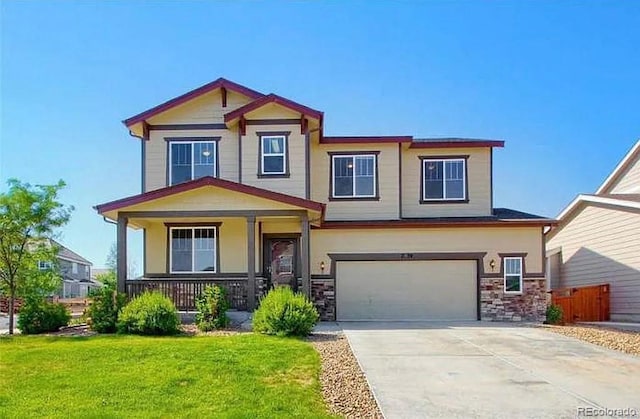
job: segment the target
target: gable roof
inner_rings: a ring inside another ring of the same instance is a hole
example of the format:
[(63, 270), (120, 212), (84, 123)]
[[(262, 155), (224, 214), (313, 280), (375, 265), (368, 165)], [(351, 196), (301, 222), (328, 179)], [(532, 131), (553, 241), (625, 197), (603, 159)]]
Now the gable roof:
[(563, 222), (567, 219), (575, 212), (584, 206), (592, 204), (608, 205), (622, 209), (640, 210), (640, 194), (603, 194), (599, 195), (591, 194), (579, 194), (557, 217), (560, 223), (557, 228), (553, 228), (546, 233), (551, 237), (561, 230), (564, 226)]
[(248, 185), (229, 181), (223, 179), (207, 176), (198, 179), (132, 196), (98, 205), (93, 208), (100, 214), (111, 211), (169, 196), (179, 193), (193, 190), (205, 186), (213, 186), (258, 197), (296, 206), (307, 209), (322, 212), (324, 211), (324, 204), (318, 202), (305, 199)]
[(323, 112), (311, 108), (278, 95), (272, 93), (265, 96), (263, 96), (249, 103), (226, 114), (224, 117), (225, 122), (229, 122), (249, 112), (253, 111), (271, 103), (275, 103), (282, 106), (310, 117), (321, 120), (323, 116)]
[(126, 119), (121, 122), (128, 127), (145, 120), (149, 118), (204, 94), (219, 88), (224, 88), (241, 94), (253, 99), (256, 99), (263, 96), (263, 94), (244, 86), (223, 78), (218, 79), (197, 88), (138, 114)]
[(50, 238), (51, 243), (59, 248), (57, 257), (61, 259), (82, 264), (88, 265), (92, 266), (92, 263), (55, 240)]
[(605, 180), (601, 186), (596, 190), (596, 194), (598, 195), (606, 193), (609, 189), (620, 177), (628, 167), (636, 161), (636, 159), (640, 159), (640, 140), (638, 140), (632, 147), (629, 151), (619, 163), (613, 171)]

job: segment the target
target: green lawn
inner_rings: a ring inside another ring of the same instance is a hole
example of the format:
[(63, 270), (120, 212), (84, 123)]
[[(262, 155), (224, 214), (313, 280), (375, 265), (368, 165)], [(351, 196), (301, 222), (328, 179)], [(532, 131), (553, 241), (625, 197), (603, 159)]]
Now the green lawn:
[(322, 399), (318, 377), (320, 366), (319, 357), (310, 344), (303, 341), (248, 334), (219, 337), (144, 337), (122, 336), (68, 337), (40, 337), (20, 336), (0, 339), (0, 417), (168, 417), (231, 417), (235, 418), (312, 417), (329, 417)]

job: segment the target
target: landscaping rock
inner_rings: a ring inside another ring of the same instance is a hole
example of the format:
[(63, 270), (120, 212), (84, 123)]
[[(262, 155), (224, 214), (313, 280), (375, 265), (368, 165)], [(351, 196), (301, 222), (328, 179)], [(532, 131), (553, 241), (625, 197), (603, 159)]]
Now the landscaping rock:
[(320, 355), (322, 363), (322, 368), (320, 377), (323, 395), (331, 413), (343, 416), (347, 418), (383, 418), (363, 373), (353, 353), (345, 336), (340, 333), (314, 333), (308, 338)]
[(556, 326), (550, 325), (541, 325), (543, 327), (552, 332), (576, 338), (611, 349), (616, 350), (635, 355), (640, 355), (640, 333), (638, 332), (616, 330), (608, 328), (595, 326), (577, 325)]

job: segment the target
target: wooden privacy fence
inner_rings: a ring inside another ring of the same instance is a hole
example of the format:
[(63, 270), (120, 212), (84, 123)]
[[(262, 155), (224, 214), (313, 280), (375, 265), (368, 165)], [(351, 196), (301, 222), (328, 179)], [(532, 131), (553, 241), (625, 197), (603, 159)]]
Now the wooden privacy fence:
[(195, 311), (196, 307), (195, 303), (197, 298), (203, 291), (206, 286), (211, 285), (218, 285), (226, 289), (227, 295), (231, 308), (239, 310), (247, 310), (247, 279), (231, 279), (152, 279), (130, 280), (126, 281), (126, 287), (127, 295), (129, 299), (136, 297), (146, 291), (157, 291), (172, 300), (177, 309), (183, 311)]
[(592, 286), (571, 288), (560, 288), (551, 291), (552, 299), (552, 304), (562, 307), (564, 323), (572, 323), (582, 321), (608, 321), (610, 318), (610, 303), (609, 299), (610, 291), (609, 283)]

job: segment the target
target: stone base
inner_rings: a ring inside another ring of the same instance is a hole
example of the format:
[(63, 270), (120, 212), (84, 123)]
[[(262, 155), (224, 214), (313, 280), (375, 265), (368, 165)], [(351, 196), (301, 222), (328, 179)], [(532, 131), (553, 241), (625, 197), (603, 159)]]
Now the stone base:
[(321, 321), (335, 321), (336, 319), (335, 283), (333, 279), (328, 279), (326, 280), (311, 280), (311, 299), (319, 313)]
[(523, 290), (522, 294), (504, 294), (504, 282), (503, 278), (481, 278), (481, 319), (491, 321), (544, 321), (546, 316), (547, 299), (546, 282), (544, 278), (538, 279), (523, 279)]

